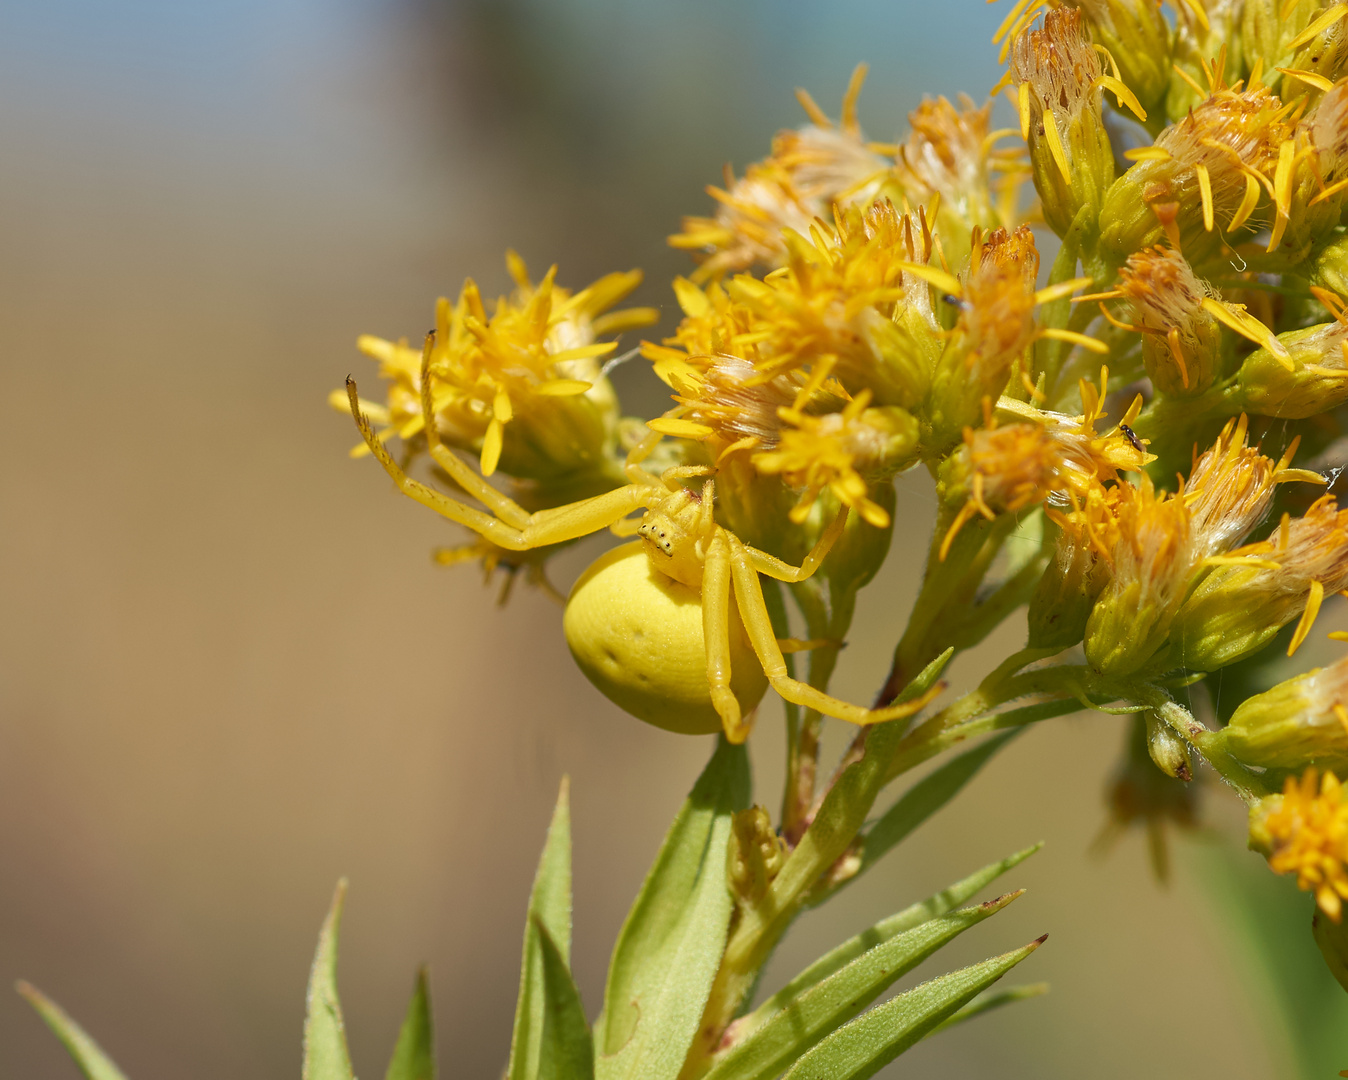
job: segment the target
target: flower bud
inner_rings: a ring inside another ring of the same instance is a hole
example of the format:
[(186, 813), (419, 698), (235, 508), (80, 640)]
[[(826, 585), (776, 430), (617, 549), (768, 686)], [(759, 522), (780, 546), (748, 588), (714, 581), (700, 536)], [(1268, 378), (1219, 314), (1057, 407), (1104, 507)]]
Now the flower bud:
[(1067, 648), (1082, 641), (1091, 610), (1110, 577), (1110, 565), (1092, 546), (1084, 529), (1064, 527), (1055, 547), (1054, 556), (1042, 576), (1028, 607), (1028, 645), (1032, 648)]
[(1078, 212), (1086, 207), (1092, 219), (1105, 191), (1114, 178), (1114, 158), (1101, 113), (1101, 62), (1087, 35), (1081, 10), (1065, 5), (1046, 12), (1041, 26), (1026, 29), (1016, 39), (1011, 49), (1010, 77), (1019, 87), (1022, 132), (1029, 145), (1035, 185), (1040, 197), (1045, 219), (1060, 236), (1067, 232)]
[(1284, 625), (1300, 616), (1304, 618), (1293, 648), (1310, 628), (1304, 612), (1313, 617), (1322, 596), (1348, 587), (1348, 511), (1339, 511), (1332, 497), (1324, 496), (1310, 507), (1302, 518), (1288, 521), (1268, 540), (1236, 550), (1204, 577), (1188, 596), (1174, 622), (1168, 658), (1192, 671), (1212, 671), (1243, 658), (1266, 645)]
[(1145, 157), (1114, 181), (1105, 195), (1100, 216), (1101, 247), (1117, 261), (1166, 239), (1196, 266), (1226, 250), (1225, 233), (1234, 233), (1247, 223), (1254, 227), (1269, 223), (1271, 215), (1258, 177), (1274, 171), (1281, 146), (1292, 134), (1281, 102), (1263, 86), (1241, 92), (1222, 86), (1176, 123), (1159, 134)]
[(785, 846), (773, 827), (769, 813), (762, 806), (752, 806), (733, 815), (731, 834), (726, 853), (726, 879), (731, 892), (739, 906), (752, 907), (761, 901), (786, 860)]
[[(890, 550), (893, 535), (896, 492), (892, 480), (881, 480), (870, 483), (867, 498), (887, 516), (889, 525), (877, 528), (858, 514), (850, 514), (843, 531), (819, 569), (818, 574), (829, 582), (831, 590), (836, 594), (854, 593), (871, 581), (882, 565)], [(821, 498), (805, 530), (805, 540), (811, 545), (832, 520), (837, 511), (837, 504), (831, 493)]]
[(1119, 291), (1131, 302), (1143, 332), (1142, 346), (1144, 366), (1157, 392), (1176, 397), (1192, 397), (1207, 391), (1219, 373), (1221, 336), (1218, 322), (1202, 303), (1211, 291), (1193, 275), (1190, 265), (1177, 250), (1158, 247), (1131, 254), (1119, 274)]
[(1287, 332), (1277, 339), (1288, 355), (1282, 359), (1265, 348), (1258, 349), (1248, 355), (1241, 364), (1231, 396), (1231, 406), (1251, 413), (1288, 419), (1303, 419), (1333, 410), (1348, 400), (1348, 325), (1338, 321)]
[(1172, 31), (1159, 6), (1150, 0), (1081, 0), (1080, 6), (1086, 17), (1093, 41), (1105, 48), (1118, 66), (1118, 74), (1122, 82), (1133, 91), (1148, 117), (1162, 113), (1171, 75)]
[(1148, 712), (1145, 720), (1148, 753), (1153, 763), (1167, 776), (1187, 782), (1192, 779), (1192, 766), (1187, 745), (1171, 726), (1154, 713)]
[(1154, 767), (1149, 746), (1146, 721), (1139, 715), (1129, 719), (1125, 754), (1115, 772), (1107, 794), (1111, 820), (1101, 841), (1131, 826), (1143, 825), (1147, 832), (1153, 869), (1158, 880), (1166, 881), (1169, 867), (1167, 835), (1168, 828), (1193, 829), (1198, 823), (1198, 785), (1178, 782)]
[(1188, 509), (1182, 497), (1156, 492), (1145, 473), (1140, 487), (1122, 486), (1118, 512), (1119, 538), (1113, 549), (1114, 577), (1091, 611), (1085, 633), (1085, 651), (1088, 661), (1101, 673), (1116, 676), (1131, 674), (1144, 666), (1165, 640), (1196, 563)]
[(1237, 708), (1222, 736), (1229, 751), (1244, 764), (1269, 769), (1303, 770), (1311, 765), (1341, 773), (1348, 768), (1348, 657), (1324, 668), (1301, 674), (1247, 700)]
[(965, 428), (976, 426), (982, 417), (984, 400), (995, 401), (1007, 383), (1013, 363), (1034, 339), (1035, 283), (1040, 262), (1031, 231), (1026, 225), (1010, 232), (999, 228), (977, 239), (963, 278), (959, 318), (941, 355), (933, 377), (927, 409), (931, 432), (928, 453), (942, 454), (959, 441)]

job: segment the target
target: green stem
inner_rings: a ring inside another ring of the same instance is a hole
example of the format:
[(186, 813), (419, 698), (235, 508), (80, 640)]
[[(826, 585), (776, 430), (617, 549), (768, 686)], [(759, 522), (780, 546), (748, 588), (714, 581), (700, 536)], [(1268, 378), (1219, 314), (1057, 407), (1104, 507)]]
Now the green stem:
[[(814, 798), (822, 717), (816, 710), (806, 709), (801, 717), (794, 747), (788, 747), (787, 775), (781, 817), (781, 832), (789, 847), (794, 847), (808, 826), (809, 810)], [(832, 612), (827, 609), (819, 583), (812, 578), (792, 586), (792, 595), (805, 620), (808, 636), (841, 642), (845, 638), (855, 609), (855, 592), (840, 604), (835, 596)], [(837, 661), (841, 645), (828, 645), (813, 650), (809, 656), (808, 685), (826, 691)]]

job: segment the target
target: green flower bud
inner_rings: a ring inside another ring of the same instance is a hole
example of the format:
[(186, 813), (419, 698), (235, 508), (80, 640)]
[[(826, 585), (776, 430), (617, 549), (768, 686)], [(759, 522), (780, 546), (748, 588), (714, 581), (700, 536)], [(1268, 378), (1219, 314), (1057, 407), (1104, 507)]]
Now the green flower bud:
[(769, 813), (762, 806), (752, 806), (735, 814), (732, 819), (732, 830), (726, 853), (726, 876), (729, 889), (740, 906), (753, 907), (761, 901), (786, 860), (785, 846), (773, 827)]
[(1067, 648), (1080, 642), (1083, 638), (1091, 610), (1110, 577), (1110, 566), (1092, 547), (1084, 530), (1064, 529), (1057, 542), (1054, 557), (1045, 571), (1030, 601), (1028, 609), (1028, 645), (1032, 648)]
[(1150, 120), (1155, 115), (1160, 122), (1171, 77), (1172, 30), (1159, 6), (1149, 0), (1081, 0), (1080, 6), (1088, 21), (1092, 39), (1107, 50), (1118, 66), (1118, 73), (1123, 83), (1133, 91)]
[(1085, 632), (1085, 651), (1088, 661), (1101, 673), (1116, 676), (1128, 675), (1144, 667), (1165, 641), (1196, 563), (1188, 509), (1183, 498), (1156, 494), (1145, 474), (1140, 487), (1123, 486), (1118, 511), (1119, 541), (1113, 546), (1114, 576), (1090, 613)]
[(1115, 180), (1105, 195), (1100, 216), (1101, 249), (1116, 262), (1165, 239), (1197, 267), (1212, 258), (1223, 258), (1228, 246), (1225, 234), (1237, 232), (1242, 226), (1270, 224), (1273, 212), (1254, 173), (1271, 174), (1278, 161), (1280, 147), (1292, 134), (1280, 102), (1264, 86), (1240, 92), (1221, 87), (1178, 122), (1160, 133), (1144, 158)]
[[(1312, 617), (1322, 596), (1348, 587), (1348, 511), (1339, 511), (1333, 499), (1327, 495), (1313, 504), (1302, 518), (1289, 521), (1268, 540), (1233, 552), (1227, 564), (1214, 567), (1188, 596), (1175, 619), (1167, 658), (1175, 665), (1198, 671), (1213, 671), (1245, 657), (1266, 645), (1286, 624), (1304, 614), (1313, 600)], [(1300, 638), (1310, 629), (1307, 621), (1300, 630)]]
[[(896, 491), (891, 479), (869, 484), (868, 498), (886, 514), (889, 524), (879, 528), (868, 522), (859, 514), (851, 514), (841, 535), (820, 567), (819, 575), (828, 580), (832, 590), (837, 593), (855, 592), (870, 582), (878, 571), (889, 553), (893, 534)], [(830, 496), (819, 499), (819, 511), (811, 515), (811, 526), (818, 526), (807, 530), (807, 538), (811, 545), (837, 512), (835, 499)]]
[(1021, 130), (1029, 145), (1035, 185), (1040, 197), (1046, 222), (1060, 235), (1065, 234), (1082, 208), (1093, 219), (1105, 190), (1114, 179), (1114, 158), (1101, 113), (1101, 62), (1087, 35), (1081, 9), (1063, 5), (1046, 12), (1041, 26), (1027, 29), (1016, 38), (1011, 51), (1010, 77), (1019, 87)]
[(1158, 880), (1167, 880), (1169, 867), (1167, 834), (1170, 827), (1193, 829), (1198, 821), (1198, 785), (1179, 782), (1158, 770), (1151, 759), (1147, 723), (1140, 714), (1128, 721), (1125, 755), (1115, 771), (1107, 796), (1111, 820), (1103, 839), (1128, 827), (1142, 824), (1147, 832), (1153, 869)]
[(1255, 767), (1301, 771), (1311, 764), (1342, 774), (1348, 766), (1348, 660), (1344, 659), (1328, 667), (1304, 673), (1244, 701), (1236, 710), (1223, 734), (1227, 749), (1239, 760)]
[(1280, 358), (1265, 348), (1257, 349), (1245, 358), (1237, 374), (1231, 405), (1252, 413), (1289, 419), (1302, 419), (1330, 411), (1348, 400), (1348, 326), (1338, 321), (1292, 331), (1278, 336), (1278, 342), (1286, 349), (1287, 358)]
[(1158, 247), (1131, 254), (1119, 275), (1119, 291), (1129, 300), (1144, 331), (1142, 341), (1144, 366), (1157, 391), (1173, 397), (1194, 397), (1210, 388), (1220, 371), (1221, 328), (1216, 318), (1202, 306), (1210, 291), (1196, 278), (1186, 259), (1176, 250)]
[(1340, 297), (1348, 294), (1348, 233), (1341, 229), (1336, 229), (1327, 235), (1309, 257), (1309, 279), (1311, 284), (1323, 288)]
[(1147, 747), (1152, 762), (1166, 775), (1172, 778), (1187, 781), (1192, 778), (1192, 766), (1187, 745), (1171, 726), (1154, 713), (1148, 713), (1145, 718)]
[(923, 452), (930, 457), (942, 457), (961, 440), (964, 429), (980, 424), (985, 401), (995, 402), (1007, 383), (1012, 365), (1034, 338), (1035, 282), (1040, 262), (1031, 230), (1025, 225), (1011, 232), (997, 228), (977, 242), (961, 284), (960, 315), (936, 366), (926, 408), (929, 430)]

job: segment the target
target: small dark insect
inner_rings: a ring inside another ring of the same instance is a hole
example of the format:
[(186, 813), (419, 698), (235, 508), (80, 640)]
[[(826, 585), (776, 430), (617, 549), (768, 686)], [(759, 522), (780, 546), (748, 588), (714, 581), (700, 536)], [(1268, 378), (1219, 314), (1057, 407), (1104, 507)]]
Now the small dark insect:
[(971, 305), (965, 300), (952, 294), (944, 294), (941, 298), (944, 303), (957, 308), (963, 311), (968, 309)]
[(1119, 424), (1120, 429), (1133, 447), (1140, 452), (1145, 452), (1144, 444), (1134, 431), (1127, 424)]

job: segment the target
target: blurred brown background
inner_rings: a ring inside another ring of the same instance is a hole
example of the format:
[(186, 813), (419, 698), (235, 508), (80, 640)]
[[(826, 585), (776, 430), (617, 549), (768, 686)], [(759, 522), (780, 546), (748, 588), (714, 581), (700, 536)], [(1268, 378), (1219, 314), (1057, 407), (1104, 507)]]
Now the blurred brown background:
[[(418, 335), (435, 301), (472, 273), (490, 294), (505, 287), (506, 246), (575, 287), (610, 269), (646, 268), (645, 300), (672, 309), (666, 283), (686, 262), (662, 243), (681, 213), (708, 207), (701, 185), (763, 154), (774, 129), (800, 121), (790, 88), (804, 84), (833, 113), (854, 62), (873, 64), (861, 114), (873, 138), (893, 138), (924, 91), (983, 95), (998, 76), (989, 36), (1004, 11), (975, 3), (652, 0), (287, 0), (192, 4), (11, 1), (0, 8), (0, 364), (7, 435), (0, 484), (0, 983), (27, 977), (65, 1004), (135, 1079), (297, 1076), (305, 978), (316, 932), (338, 875), (352, 878), (340, 975), (358, 1071), (380, 1076), (418, 963), (430, 962), (445, 1077), (496, 1077), (506, 1056), (526, 893), (560, 775), (573, 776), (577, 978), (593, 1014), (613, 937), (666, 825), (711, 747), (640, 726), (598, 697), (565, 654), (556, 605), (525, 588), (501, 611), (470, 569), (435, 569), (427, 555), (451, 530), (347, 453), (356, 433), (323, 399), (349, 371), (374, 381), (356, 334)], [(854, 931), (975, 867), (1040, 838), (1049, 847), (1008, 880), (1031, 894), (938, 958), (946, 968), (1052, 933), (1021, 974), (1053, 981), (1054, 993), (918, 1047), (891, 1074), (958, 1077), (1281, 1076), (1263, 1020), (1183, 859), (1169, 891), (1153, 884), (1136, 834), (1101, 861), (1086, 852), (1105, 820), (1101, 792), (1122, 738), (1118, 720), (1097, 715), (1031, 732), (865, 883), (797, 925), (773, 970), (779, 978)], [(868, 700), (911, 597), (932, 506), (926, 480), (905, 478), (898, 549), (866, 600), (837, 688)], [(59, 1047), (18, 998), (0, 995), (0, 1075), (74, 1077)], [(781, 778), (780, 715), (769, 703), (752, 744), (762, 800), (775, 806)], [(656, 407), (660, 388), (634, 363), (619, 373), (630, 410)], [(1240, 809), (1212, 798), (1211, 819), (1238, 835)], [(997, 658), (986, 652), (956, 669), (957, 688)], [(557, 569), (563, 588), (596, 550), (588, 548)], [(1012, 627), (993, 650), (1020, 643)]]

